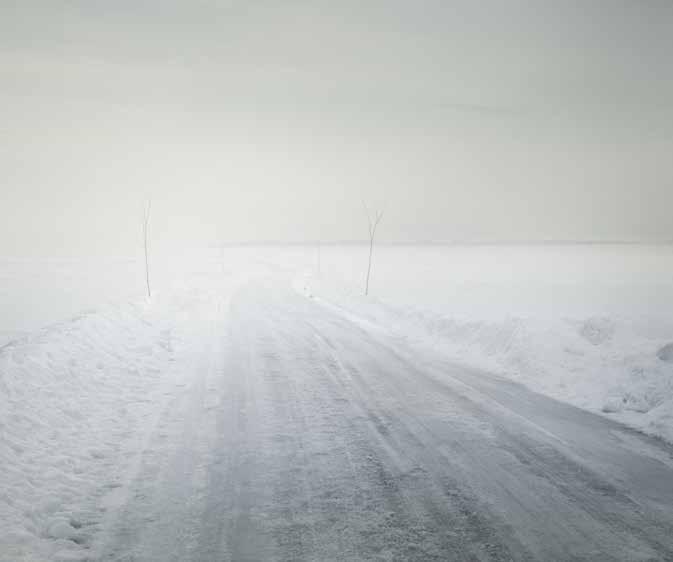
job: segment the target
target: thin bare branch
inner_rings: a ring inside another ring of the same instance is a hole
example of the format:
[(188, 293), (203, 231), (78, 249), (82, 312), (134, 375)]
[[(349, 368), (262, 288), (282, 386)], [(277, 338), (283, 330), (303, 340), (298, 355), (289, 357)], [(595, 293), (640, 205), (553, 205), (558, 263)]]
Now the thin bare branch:
[(144, 210), (143, 225), (144, 250), (145, 260), (146, 278), (146, 282), (148, 298), (151, 298), (151, 291), (149, 271), (148, 244), (148, 227), (150, 219), (151, 207), (151, 199), (148, 199), (147, 203)]
[(384, 214), (384, 210), (377, 210), (373, 216), (363, 199), (362, 198), (362, 204), (368, 221), (369, 239), (369, 255), (365, 288), (365, 295), (368, 295), (370, 275), (371, 271), (373, 250), (374, 240), (377, 228)]

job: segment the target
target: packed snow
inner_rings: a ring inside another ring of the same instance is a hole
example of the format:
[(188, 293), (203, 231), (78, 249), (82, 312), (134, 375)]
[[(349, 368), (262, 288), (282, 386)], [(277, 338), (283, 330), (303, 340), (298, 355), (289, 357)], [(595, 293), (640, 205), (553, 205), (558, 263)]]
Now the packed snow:
[(373, 297), (363, 298), (357, 275), (343, 250), (334, 250), (331, 270), (323, 265), (321, 274), (306, 269), (300, 288), (392, 332), (439, 351), (460, 362), (482, 368), (514, 380), (544, 394), (614, 418), (642, 431), (673, 441), (673, 250), (672, 246), (624, 245), (401, 247), (378, 248), (378, 273), (374, 277)]
[(175, 353), (182, 341), (180, 327), (172, 322), (184, 311), (174, 307), (171, 323), (145, 303), (130, 303), (100, 310), (45, 329), (6, 344), (0, 352), (0, 462), (2, 469), (0, 492), (0, 558), (3, 562), (27, 560), (84, 560), (90, 542), (102, 524), (106, 497), (122, 486), (125, 476), (132, 467), (134, 453), (141, 449), (144, 436), (150, 429), (158, 406), (178, 387), (180, 372), (175, 369)]
[(620, 421), (673, 442), (673, 249), (668, 246), (380, 246), (375, 249), (369, 298), (362, 295), (367, 250), (361, 246), (321, 246), (319, 262), (316, 247), (225, 248), (156, 261), (157, 292), (150, 302), (143, 297), (141, 265), (135, 260), (2, 261), (0, 276), (0, 513), (0, 562), (85, 560), (126, 494), (146, 439), (167, 403), (182, 391), (214, 300), (224, 299), (246, 279), (275, 278), (293, 285), (300, 293), (373, 331), (381, 330), (418, 348), (430, 348), (456, 363), (476, 366), (521, 383), (534, 390)]
[[(4, 332), (14, 334), (0, 348), (0, 537), (0, 562), (90, 560), (94, 538), (107, 524), (137, 467), (137, 459), (162, 410), (171, 398), (184, 391), (192, 348), (199, 345), (203, 318), (207, 318), (213, 302), (212, 285), (223, 291), (236, 275), (223, 275), (220, 260), (190, 269), (188, 275), (169, 275), (170, 264), (163, 264), (160, 270), (166, 276), (157, 295), (149, 302), (139, 290), (134, 300), (123, 299), (133, 293), (135, 277), (130, 275), (123, 284), (116, 269), (101, 270), (101, 264), (118, 265), (118, 260), (90, 263), (82, 260), (48, 264), (39, 275), (39, 263), (22, 262), (18, 272), (14, 260), (4, 264), (6, 278), (32, 270), (36, 281), (28, 284), (22, 302), (34, 301), (32, 309), (17, 330), (6, 324)], [(110, 294), (119, 296), (116, 303), (107, 302), (72, 317), (78, 306), (93, 306), (92, 297), (97, 287), (90, 284), (93, 277), (112, 292), (99, 295), (99, 301), (110, 301)], [(70, 317), (26, 333), (26, 325), (37, 322), (35, 307), (42, 307), (45, 320), (51, 322), (60, 310)], [(68, 277), (71, 284), (51, 286), (48, 300), (41, 293), (28, 293), (31, 288)], [(15, 302), (4, 300), (5, 310), (15, 310)], [(76, 291), (77, 283), (84, 283), (81, 293)], [(20, 283), (13, 283), (12, 298)]]

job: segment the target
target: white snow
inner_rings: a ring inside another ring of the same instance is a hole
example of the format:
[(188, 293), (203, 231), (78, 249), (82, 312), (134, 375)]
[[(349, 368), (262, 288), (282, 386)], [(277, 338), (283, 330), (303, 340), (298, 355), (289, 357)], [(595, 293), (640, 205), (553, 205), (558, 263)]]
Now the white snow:
[(361, 297), (361, 284), (342, 249), (334, 251), (331, 257), (323, 250), (322, 263), (332, 263), (332, 270), (320, 275), (307, 270), (301, 282), (308, 292), (354, 315), (414, 341), (416, 346), (429, 346), (444, 353), (457, 362), (485, 368), (552, 397), (612, 417), (648, 433), (673, 441), (673, 247), (640, 245), (544, 246), (382, 247), (378, 249), (371, 298)]
[(135, 260), (49, 262), (0, 261), (0, 552), (0, 562), (87, 559), (92, 543), (120, 503), (146, 436), (169, 399), (182, 391), (191, 349), (197, 346), (213, 304), (246, 278), (272, 276), (285, 282), (294, 277), (297, 290), (361, 322), (366, 328), (390, 331), (421, 349), (429, 347), (460, 363), (484, 367), (545, 394), (619, 420), (652, 434), (673, 440), (673, 250), (670, 246), (404, 247), (382, 246), (375, 248), (370, 297), (361, 296), (366, 252), (363, 246), (322, 246), (320, 272), (316, 272), (316, 248), (231, 248), (168, 259), (155, 267), (158, 292), (150, 303), (143, 298), (141, 272)]
[[(39, 264), (13, 261), (2, 263), (10, 299), (0, 301), (4, 334), (10, 334), (0, 346), (0, 562), (89, 560), (93, 538), (100, 532), (135, 468), (134, 464), (159, 413), (172, 396), (182, 391), (183, 363), (189, 359), (188, 349), (199, 340), (197, 332), (213, 303), (212, 288), (223, 284), (220, 262), (208, 261), (186, 275), (169, 277), (150, 303), (143, 297), (141, 288), (132, 301), (123, 297), (133, 293), (135, 277), (130, 274), (124, 283), (117, 260), (50, 264), (40, 270)], [(14, 318), (22, 309), (14, 300), (19, 292), (21, 276), (29, 270), (33, 273), (19, 302), (33, 302), (24, 318)], [(36, 291), (40, 286), (70, 278), (70, 284), (52, 286), (47, 296)], [(97, 308), (72, 316), (77, 308), (94, 304), (96, 290), (100, 291)], [(40, 321), (40, 309), (45, 327), (29, 330)], [(197, 290), (193, 290), (195, 278), (205, 278)], [(67, 319), (52, 322), (59, 312)]]
[(143, 426), (160, 399), (158, 382), (174, 375), (165, 371), (171, 360), (177, 343), (173, 328), (154, 315), (152, 309), (139, 304), (126, 304), (59, 324), (6, 345), (0, 353), (0, 462), (2, 469), (0, 492), (0, 520), (4, 529), (0, 536), (0, 560), (76, 560), (99, 527), (102, 515), (98, 502), (105, 493), (121, 485), (120, 478), (130, 454), (137, 445), (137, 428)]

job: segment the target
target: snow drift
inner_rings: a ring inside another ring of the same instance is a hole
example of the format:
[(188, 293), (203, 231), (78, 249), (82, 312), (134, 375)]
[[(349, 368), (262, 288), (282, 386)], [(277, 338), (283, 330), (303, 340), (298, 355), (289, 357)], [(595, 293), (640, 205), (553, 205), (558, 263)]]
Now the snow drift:
[[(296, 288), (372, 329), (388, 331), (420, 348), (429, 347), (455, 362), (481, 367), (522, 383), (536, 391), (619, 420), (673, 442), (673, 284), (661, 281), (673, 278), (673, 251), (670, 247), (466, 248), (376, 248), (370, 298), (361, 296), (366, 247), (322, 247), (319, 276), (315, 248), (288, 248), (231, 248), (213, 255), (193, 255), (187, 276), (185, 262), (167, 264), (164, 283), (151, 304), (128, 301), (127, 294), (139, 292), (118, 279), (134, 278), (127, 270), (109, 276), (110, 292), (101, 291), (97, 280), (107, 274), (89, 266), (56, 264), (44, 274), (36, 264), (4, 263), (5, 292), (0, 294), (0, 476), (0, 562), (86, 560), (133, 474), (135, 460), (164, 405), (179, 392), (191, 348), (197, 344), (215, 294), (222, 296), (243, 279), (273, 277), (283, 283), (300, 269)], [(35, 326), (64, 312), (93, 307), (97, 310), (37, 331)], [(111, 304), (100, 305), (100, 293), (107, 295)], [(91, 285), (87, 291), (77, 290), (81, 281)], [(36, 281), (24, 285), (29, 270)], [(35, 290), (44, 286), (52, 287), (49, 293)], [(29, 311), (21, 303), (33, 302)]]
[(521, 383), (536, 391), (589, 410), (613, 417), (639, 430), (673, 441), (673, 345), (670, 341), (673, 330), (673, 319), (658, 315), (636, 316), (524, 316), (484, 317), (453, 314), (445, 308), (417, 307), (399, 303), (404, 299), (362, 297), (358, 287), (332, 283), (306, 272), (295, 287), (308, 295), (319, 298), (349, 316), (388, 331), (420, 347), (430, 347), (457, 362), (485, 369)]
[(175, 381), (175, 374), (171, 368), (180, 337), (168, 323), (145, 303), (129, 303), (84, 315), (6, 344), (0, 350), (0, 553), (1, 562), (88, 560), (92, 538), (104, 522), (106, 496), (123, 487), (124, 477), (162, 399), (166, 386)]

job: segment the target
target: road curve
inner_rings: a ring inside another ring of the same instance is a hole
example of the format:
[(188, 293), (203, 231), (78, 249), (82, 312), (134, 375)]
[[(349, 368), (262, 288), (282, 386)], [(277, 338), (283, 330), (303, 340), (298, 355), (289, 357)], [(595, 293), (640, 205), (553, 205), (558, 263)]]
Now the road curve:
[(555, 401), (488, 374), (464, 368), (368, 329), (308, 298), (269, 283), (248, 284), (235, 294), (226, 313), (214, 326), (211, 340), (194, 359), (194, 384), (164, 414), (99, 559), (120, 562), (215, 561), (480, 560), (673, 560), (673, 448), (609, 420)]

